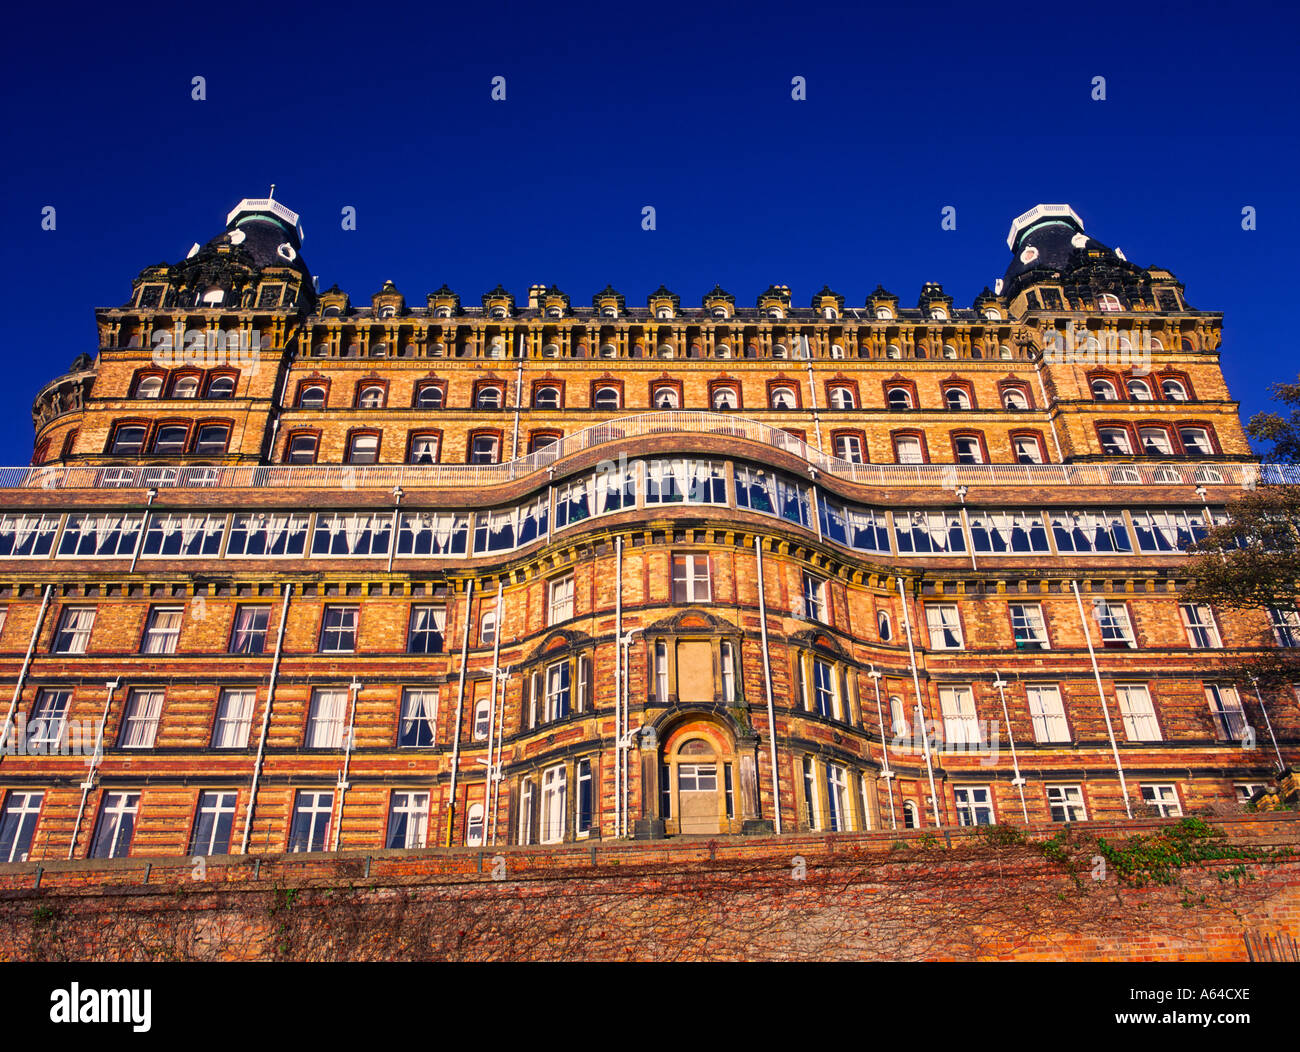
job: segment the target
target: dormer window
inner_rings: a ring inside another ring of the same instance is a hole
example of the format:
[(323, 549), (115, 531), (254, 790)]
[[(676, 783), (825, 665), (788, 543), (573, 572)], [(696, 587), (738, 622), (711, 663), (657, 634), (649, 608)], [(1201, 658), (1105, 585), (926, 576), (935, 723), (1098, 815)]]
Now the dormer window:
[(668, 320), (673, 318), (673, 312), (671, 308), (666, 306), (660, 306), (656, 312), (656, 318), (663, 320)]
[(1001, 314), (997, 309), (991, 308), (984, 309), (983, 315), (986, 320), (996, 322), (1001, 320)]
[(715, 306), (712, 310), (712, 316), (716, 319), (726, 319), (728, 316), (728, 312), (726, 308), (722, 306)]
[(380, 319), (387, 319), (395, 317), (396, 313), (396, 307), (389, 305), (381, 308), (378, 315)]
[(135, 392), (135, 397), (140, 398), (159, 398), (162, 392), (163, 384), (162, 378), (157, 376), (147, 376), (140, 381)]
[(341, 308), (335, 304), (330, 306), (326, 307), (322, 313), (322, 317), (339, 317), (341, 313)]
[(875, 318), (878, 320), (891, 320), (893, 317), (893, 312), (889, 307), (881, 306), (875, 309)]
[(212, 308), (220, 306), (224, 299), (225, 294), (224, 290), (217, 288), (210, 288), (203, 293), (201, 300), (202, 306), (206, 308)]
[(837, 309), (831, 306), (823, 307), (823, 317), (827, 320), (836, 320), (839, 316)]
[(546, 317), (553, 319), (560, 319), (563, 315), (563, 308), (556, 306), (547, 308), (546, 313)]
[(777, 307), (772, 307), (767, 312), (767, 318), (774, 320), (779, 320), (783, 318), (783, 312), (781, 308)]
[(186, 376), (177, 379), (174, 383), (172, 389), (172, 398), (196, 398), (200, 387), (198, 377)]
[(502, 306), (493, 306), (490, 311), (490, 317), (494, 319), (499, 320), (506, 318), (507, 314), (506, 308)]
[(1099, 295), (1098, 300), (1098, 306), (1100, 310), (1110, 312), (1117, 312), (1122, 310), (1122, 306), (1117, 296), (1110, 293), (1104, 293)]
[(434, 317), (443, 319), (450, 318), (452, 314), (451, 308), (448, 306), (441, 306), (434, 309)]
[(937, 307), (931, 309), (930, 316), (932, 320), (947, 320), (948, 316), (947, 311), (942, 308)]
[(326, 388), (321, 385), (309, 385), (300, 390), (298, 406), (302, 408), (315, 409), (324, 409), (326, 396)]
[(618, 311), (616, 307), (612, 306), (607, 306), (601, 309), (602, 316), (608, 318), (618, 318)]

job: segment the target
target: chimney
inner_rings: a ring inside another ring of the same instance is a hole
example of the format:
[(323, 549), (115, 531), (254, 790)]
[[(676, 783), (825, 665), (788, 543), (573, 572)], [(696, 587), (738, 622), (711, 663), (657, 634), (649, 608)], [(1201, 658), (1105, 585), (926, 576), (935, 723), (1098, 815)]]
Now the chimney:
[(541, 305), (541, 298), (546, 290), (547, 286), (540, 284), (534, 284), (529, 287), (528, 300), (528, 309), (539, 309)]

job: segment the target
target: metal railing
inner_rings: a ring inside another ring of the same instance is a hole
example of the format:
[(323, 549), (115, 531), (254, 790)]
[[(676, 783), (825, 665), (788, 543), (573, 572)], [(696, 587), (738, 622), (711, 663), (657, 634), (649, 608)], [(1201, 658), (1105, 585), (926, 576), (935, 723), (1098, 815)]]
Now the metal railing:
[(836, 458), (777, 427), (756, 420), (712, 412), (667, 410), (650, 412), (598, 423), (566, 436), (549, 447), (512, 461), (492, 464), (268, 465), (151, 465), (119, 466), (99, 465), (0, 467), (0, 489), (211, 488), (295, 488), (390, 489), (394, 487), (483, 487), (526, 478), (580, 453), (628, 440), (667, 434), (723, 436), (778, 449), (807, 463), (810, 471), (861, 484), (888, 487), (1026, 486), (1073, 487), (1219, 485), (1250, 488), (1259, 483), (1300, 484), (1300, 466), (1209, 462), (1041, 464), (865, 464)]

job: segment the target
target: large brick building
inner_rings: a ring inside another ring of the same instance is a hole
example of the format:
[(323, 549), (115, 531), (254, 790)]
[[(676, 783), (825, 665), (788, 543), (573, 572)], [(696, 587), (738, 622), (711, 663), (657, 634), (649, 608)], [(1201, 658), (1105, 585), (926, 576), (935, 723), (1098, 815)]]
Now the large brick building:
[(1296, 609), (1260, 616), (1180, 604), (1187, 545), (1258, 472), (1219, 366), (1222, 315), (1192, 309), (1172, 272), (1137, 266), (1089, 236), (1067, 205), (1039, 205), (1012, 223), (1006, 275), (965, 309), (928, 283), (913, 307), (879, 286), (856, 307), (827, 286), (804, 308), (774, 285), (749, 309), (718, 287), (691, 308), (662, 286), (636, 307), (610, 286), (578, 306), (556, 287), (534, 286), (523, 303), (499, 286), (471, 306), (445, 285), (414, 305), (390, 282), (360, 306), (336, 288), (318, 293), (302, 258), (297, 216), (275, 200), (242, 200), (219, 235), (178, 263), (142, 270), (124, 306), (98, 310), (99, 347), (38, 393), (34, 464), (0, 476), (0, 659), (8, 749), (0, 759), (0, 859), (533, 843), (604, 837), (829, 830), (1168, 814), (1243, 797), (1298, 752), (1296, 699), (1221, 678), (1227, 659), (1300, 639)]

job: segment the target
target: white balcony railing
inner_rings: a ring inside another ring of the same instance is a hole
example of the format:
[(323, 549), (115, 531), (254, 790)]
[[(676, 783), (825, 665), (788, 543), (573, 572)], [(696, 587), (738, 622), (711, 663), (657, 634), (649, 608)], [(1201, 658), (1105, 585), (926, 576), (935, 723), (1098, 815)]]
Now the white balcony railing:
[(1118, 485), (1149, 486), (1226, 486), (1250, 488), (1259, 483), (1300, 483), (1300, 466), (1176, 461), (1135, 463), (1029, 464), (861, 464), (839, 459), (772, 425), (742, 417), (699, 411), (656, 411), (599, 423), (567, 436), (550, 447), (515, 460), (494, 464), (264, 465), (187, 466), (172, 465), (0, 467), (0, 489), (209, 488), (256, 488), (389, 489), (395, 486), (419, 488), (477, 488), (526, 478), (576, 454), (627, 440), (669, 434), (716, 435), (779, 449), (801, 460), (818, 473), (870, 486), (952, 488), (963, 486), (1111, 487)]

